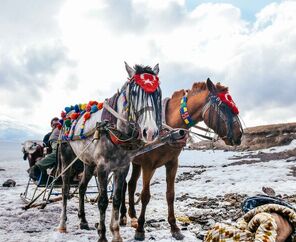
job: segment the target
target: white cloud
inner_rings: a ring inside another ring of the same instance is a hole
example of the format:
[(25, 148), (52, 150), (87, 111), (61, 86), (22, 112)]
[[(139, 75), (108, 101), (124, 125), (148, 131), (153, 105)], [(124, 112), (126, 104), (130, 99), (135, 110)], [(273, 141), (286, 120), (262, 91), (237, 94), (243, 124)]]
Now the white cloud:
[[(146, 1), (142, 0), (120, 1), (95, 0), (84, 2), (76, 0), (67, 0), (56, 12), (49, 11), (51, 39), (59, 40), (63, 55), (52, 64), (55, 68), (51, 72), (33, 64), (46, 74), (47, 88), (39, 90), (38, 102), (31, 112), (35, 122), (47, 124), (50, 117), (58, 115), (64, 106), (93, 99), (100, 100), (113, 94), (124, 82), (127, 76), (122, 62), (126, 61), (131, 65), (138, 63), (153, 66), (160, 62), (160, 75), (162, 82), (163, 93), (168, 94), (180, 88), (190, 88), (194, 81), (201, 81), (209, 76), (214, 81), (220, 81), (230, 87), (230, 91), (240, 108), (241, 114), (247, 126), (267, 123), (292, 121), (296, 116), (291, 110), (296, 106), (295, 92), (296, 62), (296, 3), (292, 1), (285, 1), (279, 4), (270, 4), (259, 12), (254, 23), (249, 23), (243, 20), (239, 9), (230, 4), (201, 4), (191, 11), (187, 8), (184, 0), (160, 1)], [(45, 35), (46, 31), (37, 28), (33, 41), (28, 41), (24, 46), (35, 46), (40, 38), (46, 44)], [(272, 116), (274, 108), (281, 114), (281, 118)], [(0, 53), (4, 53), (5, 48), (0, 40)], [(11, 52), (21, 53), (16, 44)], [(4, 97), (9, 98), (10, 93), (6, 93)], [(15, 32), (9, 37), (16, 38)], [(26, 27), (32, 26), (30, 20)], [(25, 91), (20, 88), (20, 95)], [(32, 76), (32, 69), (28, 70)]]

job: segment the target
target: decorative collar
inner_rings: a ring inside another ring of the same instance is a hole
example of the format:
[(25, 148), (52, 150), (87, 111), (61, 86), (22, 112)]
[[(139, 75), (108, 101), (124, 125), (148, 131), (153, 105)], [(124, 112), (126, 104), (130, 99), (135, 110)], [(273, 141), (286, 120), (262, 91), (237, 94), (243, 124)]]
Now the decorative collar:
[(146, 92), (148, 93), (152, 93), (156, 91), (156, 90), (159, 86), (159, 78), (155, 75), (153, 75), (148, 73), (144, 73), (142, 74), (135, 74), (132, 79)]
[(181, 117), (188, 128), (189, 128), (195, 125), (196, 123), (191, 117), (188, 111), (187, 102), (188, 98), (187, 100), (187, 92), (186, 95), (182, 97), (180, 105), (180, 111)]

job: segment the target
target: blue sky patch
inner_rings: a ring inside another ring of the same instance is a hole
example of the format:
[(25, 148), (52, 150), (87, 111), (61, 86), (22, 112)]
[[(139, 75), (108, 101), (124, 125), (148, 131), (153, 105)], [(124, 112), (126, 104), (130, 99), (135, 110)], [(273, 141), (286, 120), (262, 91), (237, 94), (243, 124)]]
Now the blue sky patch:
[(272, 3), (276, 2), (278, 3), (282, 1), (280, 0), (271, 1), (269, 0), (252, 1), (244, 0), (214, 0), (210, 1), (202, 0), (186, 0), (186, 4), (189, 9), (193, 9), (198, 5), (204, 3), (228, 3), (233, 5), (241, 10), (242, 18), (247, 21), (251, 22), (255, 21), (256, 17), (255, 15), (262, 9), (266, 6)]

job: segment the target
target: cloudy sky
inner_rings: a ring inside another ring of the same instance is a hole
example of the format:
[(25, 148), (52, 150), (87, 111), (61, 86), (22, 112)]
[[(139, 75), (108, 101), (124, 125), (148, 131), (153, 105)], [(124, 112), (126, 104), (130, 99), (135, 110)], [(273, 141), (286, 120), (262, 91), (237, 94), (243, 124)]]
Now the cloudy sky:
[(71, 104), (82, 103), (92, 100), (101, 100), (112, 95), (126, 81), (127, 75), (123, 64), (126, 60), (130, 65), (139, 64), (151, 65), (160, 64), (160, 79), (164, 96), (170, 96), (174, 90), (191, 88), (193, 81), (202, 81), (209, 77), (215, 82), (219, 81), (228, 86), (231, 94), (239, 107), (242, 118), (247, 126), (283, 122), (292, 122), (296, 120), (296, 1), (242, 1), (167, 0), (94, 0), (90, 1), (72, 0), (55, 0), (47, 1), (25, 0), (2, 0), (0, 11), (0, 117), (12, 117), (24, 122), (36, 125), (45, 130), (49, 129), (49, 120), (54, 116), (58, 116), (64, 107)]

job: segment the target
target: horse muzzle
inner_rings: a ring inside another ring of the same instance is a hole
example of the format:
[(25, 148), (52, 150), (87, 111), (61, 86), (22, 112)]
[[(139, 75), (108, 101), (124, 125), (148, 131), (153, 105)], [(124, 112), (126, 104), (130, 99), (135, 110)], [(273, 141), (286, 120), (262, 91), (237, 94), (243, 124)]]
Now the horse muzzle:
[(158, 128), (157, 130), (149, 128), (144, 128), (141, 133), (141, 137), (144, 142), (147, 143), (153, 143), (158, 138), (159, 134)]
[(222, 139), (225, 143), (227, 145), (233, 146), (237, 146), (241, 144), (242, 133), (238, 134), (240, 135), (230, 137), (224, 136), (226, 137), (222, 137)]

